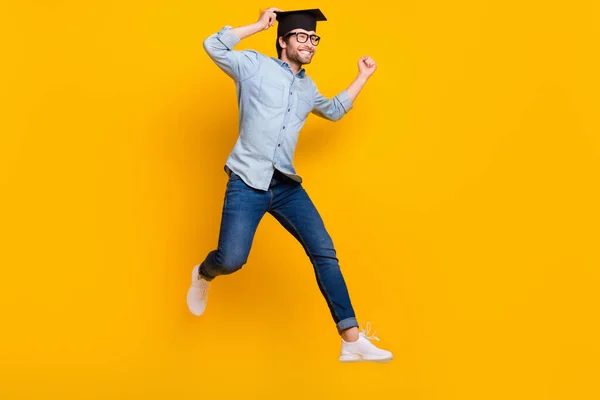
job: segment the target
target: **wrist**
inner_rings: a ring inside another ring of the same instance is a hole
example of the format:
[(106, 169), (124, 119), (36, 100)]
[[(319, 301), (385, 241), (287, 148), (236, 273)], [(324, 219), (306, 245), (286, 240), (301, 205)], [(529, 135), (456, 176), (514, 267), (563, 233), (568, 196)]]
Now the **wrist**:
[(264, 25), (260, 20), (250, 25), (253, 34), (261, 31), (264, 30)]
[(364, 84), (365, 83), (366, 83), (369, 78), (369, 76), (365, 74), (359, 73), (356, 79), (359, 82)]

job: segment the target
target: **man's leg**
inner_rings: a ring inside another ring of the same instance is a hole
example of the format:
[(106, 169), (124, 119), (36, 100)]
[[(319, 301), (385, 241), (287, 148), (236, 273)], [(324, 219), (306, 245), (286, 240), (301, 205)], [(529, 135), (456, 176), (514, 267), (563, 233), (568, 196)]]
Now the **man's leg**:
[(246, 263), (258, 225), (270, 205), (270, 193), (254, 189), (245, 184), (238, 175), (232, 173), (227, 185), (222, 215), (218, 245), (217, 249), (210, 252), (199, 268), (200, 276), (209, 282), (217, 276), (229, 274), (237, 271)]
[(246, 263), (257, 227), (270, 204), (270, 193), (257, 190), (247, 186), (237, 175), (232, 174), (228, 182), (224, 202), (218, 246), (217, 250), (211, 251), (206, 258), (204, 262), (195, 266), (192, 271), (192, 282), (187, 294), (187, 302), (190, 312), (198, 316), (204, 313), (206, 306), (210, 281), (220, 275), (230, 274), (238, 270)]
[(339, 333), (348, 330), (358, 339), (358, 325), (348, 292), (347, 287), (340, 268), (333, 243), (316, 208), (301, 184), (288, 180), (275, 187), (275, 196), (272, 207), (268, 210), (303, 246), (314, 267), (316, 277), (319, 288), (326, 301)]
[(367, 361), (382, 362), (392, 360), (392, 352), (378, 348), (369, 339), (379, 339), (374, 336), (369, 336), (369, 324), (366, 331), (358, 333), (358, 326), (344, 279), (339, 266), (332, 240), (326, 230), (321, 217), (301, 184), (287, 180), (273, 188), (275, 195), (273, 204), (269, 211), (303, 246), (313, 265), (320, 289), (327, 302), (341, 337), (342, 342), (339, 360), (343, 362), (356, 362)]

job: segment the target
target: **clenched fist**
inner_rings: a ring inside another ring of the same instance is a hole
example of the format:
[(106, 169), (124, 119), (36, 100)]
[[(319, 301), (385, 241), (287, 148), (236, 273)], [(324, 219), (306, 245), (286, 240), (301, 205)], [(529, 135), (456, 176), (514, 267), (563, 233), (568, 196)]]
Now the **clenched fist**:
[(358, 63), (359, 75), (368, 78), (375, 72), (376, 68), (376, 64), (374, 60), (370, 57), (368, 56), (364, 56), (359, 59)]

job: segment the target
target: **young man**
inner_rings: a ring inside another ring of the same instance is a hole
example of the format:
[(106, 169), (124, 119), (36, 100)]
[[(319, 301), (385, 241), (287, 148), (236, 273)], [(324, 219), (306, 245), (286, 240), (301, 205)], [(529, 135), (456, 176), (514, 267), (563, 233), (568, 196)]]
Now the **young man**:
[[(262, 217), (268, 212), (278, 220), (303, 246), (313, 265), (318, 285), (326, 301), (342, 341), (340, 361), (388, 361), (392, 359), (392, 352), (377, 348), (369, 339), (379, 339), (364, 331), (358, 333), (358, 325), (332, 241), (317, 210), (301, 184), (302, 178), (296, 174), (292, 161), (299, 132), (310, 112), (332, 121), (339, 120), (350, 110), (356, 97), (376, 68), (375, 62), (368, 56), (361, 57), (358, 63), (359, 75), (346, 89), (330, 100), (320, 94), (315, 85), (302, 66), (311, 62), (320, 39), (316, 34), (316, 22), (326, 20), (319, 9), (285, 12), (273, 7), (262, 13), (256, 23), (236, 28), (227, 25), (204, 41), (204, 48), (213, 61), (236, 82), (239, 111), (239, 137), (223, 168), (229, 175), (224, 203), (217, 251), (211, 251), (203, 262), (192, 269), (192, 284), (187, 295), (188, 307), (193, 314), (201, 315), (205, 310), (209, 285), (215, 277), (232, 273), (238, 270), (246, 263), (257, 227)], [(253, 50), (235, 51), (234, 47), (241, 39), (271, 27), (279, 20), (276, 46), (279, 58), (268, 57)]]

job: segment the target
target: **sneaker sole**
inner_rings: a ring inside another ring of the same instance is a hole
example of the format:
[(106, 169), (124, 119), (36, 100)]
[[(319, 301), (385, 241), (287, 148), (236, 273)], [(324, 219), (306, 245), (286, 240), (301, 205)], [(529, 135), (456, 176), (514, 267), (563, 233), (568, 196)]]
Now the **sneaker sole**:
[(365, 358), (357, 354), (352, 354), (354, 355), (348, 355), (340, 356), (339, 359), (340, 362), (352, 363), (361, 362), (371, 362), (384, 363), (389, 362), (393, 360), (393, 357), (386, 358), (380, 359), (373, 359)]

